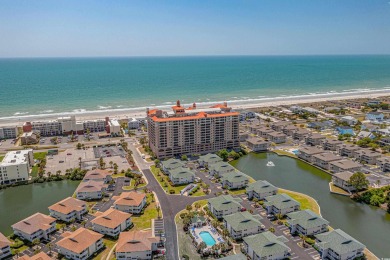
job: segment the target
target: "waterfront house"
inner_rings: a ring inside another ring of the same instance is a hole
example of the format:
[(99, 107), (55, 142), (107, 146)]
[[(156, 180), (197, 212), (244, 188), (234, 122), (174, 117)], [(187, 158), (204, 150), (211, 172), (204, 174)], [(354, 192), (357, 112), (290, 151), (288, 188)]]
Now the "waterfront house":
[(321, 149), (316, 147), (306, 146), (304, 146), (300, 148), (298, 154), (298, 158), (299, 158), (308, 162), (313, 163), (314, 161), (313, 155), (319, 154), (325, 152)]
[(304, 210), (300, 211), (294, 212), (287, 214), (287, 222), (290, 229), (291, 234), (297, 233), (308, 236), (309, 235), (314, 235), (328, 231), (329, 222), (310, 210)]
[(274, 122), (270, 124), (272, 130), (273, 128), (273, 130), (278, 132), (282, 132), (282, 129), (287, 126), (292, 124), (292, 122), (290, 121), (280, 121), (278, 122)]
[(113, 204), (115, 209), (125, 212), (133, 214), (141, 214), (142, 211), (146, 205), (147, 199), (145, 194), (144, 193), (140, 193), (133, 191), (129, 191), (131, 192), (123, 192), (119, 195), (117, 196), (113, 196), (114, 203)]
[(11, 242), (7, 239), (9, 238), (5, 237), (1, 232), (0, 234), (0, 259), (4, 259), (10, 257), (11, 257), (12, 253), (11, 252), (11, 247), (10, 249)]
[(344, 123), (347, 123), (349, 125), (356, 125), (358, 121), (357, 119), (351, 116), (344, 116), (340, 118), (340, 121)]
[(261, 224), (262, 217), (259, 215), (253, 215), (247, 211), (242, 212), (238, 212), (224, 217), (224, 224), (225, 228), (229, 231), (230, 236), (235, 240), (239, 240), (247, 236), (257, 234), (262, 231), (262, 222)]
[(322, 148), (325, 150), (336, 151), (338, 146), (339, 145), (343, 143), (343, 142), (338, 140), (332, 139), (324, 139), (322, 142)]
[(354, 152), (361, 149), (359, 146), (351, 144), (344, 143), (342, 144), (337, 146), (337, 153), (341, 156), (345, 156), (351, 158), (353, 157)]
[(102, 213), (96, 213), (99, 215), (91, 221), (92, 227), (93, 230), (101, 234), (106, 235), (112, 237), (118, 237), (119, 233), (127, 229), (133, 225), (131, 218), (131, 214), (127, 213), (111, 208), (106, 211)]
[(289, 107), (289, 110), (293, 113), (297, 114), (301, 112), (302, 111), (302, 107), (301, 107), (297, 105), (292, 105), (294, 106)]
[(272, 133), (268, 133), (267, 138), (270, 141), (276, 144), (285, 143), (286, 141), (287, 136), (285, 134), (278, 132), (270, 132)]
[(278, 188), (267, 181), (263, 180), (259, 180), (253, 183), (250, 183), (246, 189), (246, 193), (247, 193), (249, 199), (257, 198), (258, 200), (262, 200), (267, 197), (269, 196), (276, 195), (278, 190)]
[(305, 138), (305, 141), (306, 145), (316, 146), (321, 144), (326, 137), (318, 133), (310, 133), (312, 134), (308, 134)]
[(162, 241), (159, 237), (154, 236), (152, 230), (143, 230), (141, 231), (136, 231), (122, 232), (119, 236), (117, 245), (115, 249), (116, 259), (135, 260), (133, 259), (142, 260), (149, 260), (153, 258), (153, 253), (157, 253), (159, 251), (164, 253), (164, 245)]
[(49, 240), (50, 234), (56, 231), (56, 219), (50, 216), (45, 215), (41, 213), (37, 213), (29, 217), (12, 225), (13, 233), (24, 240), (27, 240), (31, 242), (36, 239), (41, 240)]
[(329, 163), (329, 170), (334, 173), (342, 172), (343, 171), (347, 171), (356, 172), (361, 170), (362, 165), (349, 159), (347, 159), (343, 160), (333, 161)]
[(291, 212), (298, 211), (300, 208), (300, 203), (289, 196), (290, 195), (284, 194), (276, 194), (278, 195), (270, 196), (266, 197), (264, 205), (266, 206), (267, 212), (269, 214), (275, 214), (273, 215), (281, 214), (282, 216), (287, 214)]
[(356, 190), (349, 182), (350, 178), (353, 174), (352, 172), (348, 171), (342, 171), (344, 172), (339, 172), (332, 175), (332, 183), (336, 186), (341, 188), (349, 192), (355, 191)]
[(104, 247), (103, 239), (103, 235), (88, 229), (82, 227), (73, 232), (66, 232), (61, 235), (62, 239), (56, 242), (59, 254), (64, 255), (67, 259), (76, 260), (85, 260), (90, 258), (97, 252)]
[(390, 158), (388, 157), (380, 157), (382, 158), (378, 158), (376, 161), (377, 166), (379, 166), (382, 171), (385, 172), (390, 171)]
[(236, 171), (236, 169), (228, 163), (223, 161), (215, 164), (210, 167), (209, 168), (209, 173), (211, 176), (220, 177), (227, 173), (231, 172)]
[(240, 203), (243, 201), (239, 198), (234, 198), (230, 195), (222, 195), (217, 197), (209, 199), (208, 202), (208, 207), (212, 214), (218, 219), (222, 219), (224, 216), (232, 214), (241, 211), (242, 207)]
[(329, 170), (330, 166), (329, 163), (334, 161), (341, 160), (342, 158), (332, 153), (320, 153), (322, 154), (317, 154), (313, 156), (313, 161), (314, 165), (315, 165), (326, 170)]
[(102, 199), (103, 196), (107, 189), (108, 185), (106, 184), (102, 181), (88, 181), (86, 182), (81, 182), (77, 188), (76, 191), (76, 198), (82, 200), (91, 200)]
[(367, 113), (365, 118), (367, 118), (365, 119), (371, 121), (382, 122), (384, 119), (384, 114), (379, 112), (370, 112), (368, 113)]
[(55, 218), (64, 222), (81, 221), (84, 214), (87, 214), (88, 210), (87, 209), (87, 204), (83, 201), (76, 199), (77, 198), (68, 197), (48, 207), (51, 216)]
[(222, 162), (222, 158), (215, 154), (210, 153), (199, 157), (198, 161), (199, 165), (199, 166), (207, 168), (210, 166), (215, 164), (219, 162)]
[(241, 142), (245, 142), (246, 140), (249, 136), (248, 132), (241, 130), (239, 132), (239, 141)]
[(364, 252), (363, 252), (366, 247), (361, 243), (340, 229), (336, 229), (328, 232), (316, 235), (316, 241), (315, 246), (319, 249), (322, 259), (343, 260), (356, 259), (356, 258), (364, 256)]
[[(18, 258), (20, 260), (52, 260), (52, 258), (50, 256), (43, 252), (41, 252), (32, 256), (24, 255)], [(1, 255), (0, 258), (1, 260)]]
[(305, 138), (312, 132), (304, 128), (300, 128), (294, 132), (292, 136), (293, 138), (293, 139), (301, 141), (306, 139)]
[(171, 181), (174, 185), (181, 185), (190, 183), (194, 182), (195, 176), (194, 172), (189, 169), (190, 168), (178, 167), (180, 168), (176, 168), (169, 171), (169, 177)]
[(283, 133), (288, 136), (292, 136), (294, 132), (298, 130), (300, 128), (294, 125), (288, 125), (286, 126), (282, 129), (282, 131)]
[(343, 135), (347, 134), (353, 136), (355, 135), (353, 127), (347, 126), (339, 126), (335, 128), (336, 131), (338, 135)]
[(361, 149), (354, 151), (353, 156), (357, 161), (359, 161), (363, 163), (372, 164), (372, 165), (376, 164), (376, 160), (382, 156), (381, 153), (373, 151), (369, 149)]
[(285, 243), (289, 240), (283, 236), (278, 237), (268, 230), (267, 232), (245, 237), (243, 244), (243, 249), (245, 253), (251, 260), (280, 260), (288, 258), (291, 250)]
[(265, 141), (265, 140), (253, 137), (246, 139), (246, 144), (249, 149), (255, 152), (263, 151), (267, 151), (269, 147), (269, 142)]
[(257, 130), (257, 135), (260, 137), (264, 138), (268, 138), (268, 134), (273, 132), (275, 131), (268, 127), (262, 127)]
[(240, 115), (239, 114), (240, 121), (245, 121), (243, 120), (251, 119), (256, 117), (256, 113), (252, 111), (244, 110), (239, 111)]
[(178, 159), (171, 158), (165, 161), (161, 161), (161, 167), (163, 171), (166, 175), (169, 175), (170, 171), (174, 169), (179, 168), (185, 167), (185, 165), (182, 161)]
[(93, 181), (101, 181), (107, 184), (108, 183), (113, 180), (112, 178), (112, 174), (114, 174), (110, 171), (101, 169), (93, 169), (95, 170), (91, 170), (86, 173), (83, 179), (84, 182)]
[(225, 187), (230, 190), (234, 189), (238, 189), (245, 188), (249, 182), (249, 180), (248, 176), (238, 171), (233, 171), (235, 172), (230, 172), (225, 174), (222, 176), (220, 182), (221, 180), (222, 187)]

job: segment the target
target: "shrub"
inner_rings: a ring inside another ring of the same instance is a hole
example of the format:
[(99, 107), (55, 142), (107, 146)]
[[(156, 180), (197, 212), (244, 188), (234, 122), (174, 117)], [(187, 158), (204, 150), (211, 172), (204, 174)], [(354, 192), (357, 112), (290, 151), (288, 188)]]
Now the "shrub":
[(9, 246), (12, 248), (15, 249), (22, 247), (24, 244), (24, 242), (17, 238), (14, 240), (15, 242)]
[(175, 194), (175, 190), (171, 189), (169, 191), (170, 194)]

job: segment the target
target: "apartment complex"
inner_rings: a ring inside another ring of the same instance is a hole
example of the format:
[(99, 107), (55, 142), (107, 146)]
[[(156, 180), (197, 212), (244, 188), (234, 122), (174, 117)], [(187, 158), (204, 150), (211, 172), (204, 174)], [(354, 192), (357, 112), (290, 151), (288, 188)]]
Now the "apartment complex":
[(9, 184), (22, 181), (27, 181), (29, 178), (29, 172), (34, 163), (33, 154), (32, 149), (27, 150), (13, 151), (7, 153), (4, 158), (0, 164), (0, 183), (1, 185), (5, 184)]
[(0, 127), (0, 139), (12, 139), (17, 137), (18, 135), (18, 128), (16, 127)]
[(37, 239), (41, 239), (48, 240), (50, 234), (56, 231), (56, 219), (50, 216), (45, 215), (41, 213), (37, 213), (29, 217), (12, 225), (13, 233), (24, 240), (27, 240), (31, 242)]
[(226, 148), (231, 149), (235, 149), (239, 148), (239, 112), (232, 112), (230, 107), (226, 103), (203, 109), (198, 109), (195, 103), (190, 108), (184, 108), (178, 100), (176, 106), (171, 107), (173, 111), (151, 110), (147, 109), (148, 131), (149, 145), (155, 155), (159, 158), (174, 156), (183, 154), (206, 153), (214, 152)]
[(61, 201), (54, 204), (49, 207), (50, 216), (51, 216), (57, 219), (68, 223), (77, 220), (79, 221), (82, 220), (83, 215), (87, 213), (88, 212), (87, 208), (87, 204), (83, 201), (77, 199), (75, 198), (70, 197), (66, 198)]

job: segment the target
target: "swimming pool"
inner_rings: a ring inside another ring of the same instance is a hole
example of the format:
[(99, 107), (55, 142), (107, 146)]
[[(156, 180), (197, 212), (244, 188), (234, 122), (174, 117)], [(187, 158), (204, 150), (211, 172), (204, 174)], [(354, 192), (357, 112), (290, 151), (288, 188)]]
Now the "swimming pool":
[(293, 150), (292, 153), (295, 153), (293, 154), (297, 155), (299, 154), (299, 150), (297, 149), (298, 150)]
[(199, 235), (204, 242), (205, 242), (207, 246), (212, 246), (216, 244), (216, 241), (215, 240), (208, 231), (203, 231), (199, 233)]

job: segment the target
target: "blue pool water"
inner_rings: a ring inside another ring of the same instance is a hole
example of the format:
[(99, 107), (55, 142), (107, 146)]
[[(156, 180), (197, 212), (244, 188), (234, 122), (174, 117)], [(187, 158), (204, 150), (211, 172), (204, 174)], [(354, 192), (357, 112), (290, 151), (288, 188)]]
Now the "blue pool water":
[(299, 152), (299, 150), (293, 150), (292, 153), (294, 153), (296, 156)]
[(205, 242), (207, 246), (212, 246), (216, 244), (216, 241), (215, 240), (208, 231), (203, 231), (199, 233), (200, 236), (204, 242)]

